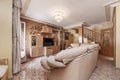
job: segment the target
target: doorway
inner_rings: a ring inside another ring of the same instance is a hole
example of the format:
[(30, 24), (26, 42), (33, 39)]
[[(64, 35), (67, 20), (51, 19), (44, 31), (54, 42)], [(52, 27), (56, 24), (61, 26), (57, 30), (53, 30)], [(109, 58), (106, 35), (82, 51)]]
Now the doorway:
[[(25, 46), (26, 42), (26, 35), (25, 37), (26, 33), (26, 26), (25, 22), (21, 22), (20, 35), (20, 50), (21, 58), (21, 62), (25, 62), (25, 59), (23, 58), (26, 58), (26, 44)], [(23, 61), (23, 59), (24, 59), (24, 60)]]
[(110, 29), (105, 29), (101, 31), (101, 53), (104, 57), (105, 56), (113, 58), (114, 57), (113, 44), (114, 46), (113, 42), (113, 38), (114, 40), (113, 35), (113, 28), (108, 28)]

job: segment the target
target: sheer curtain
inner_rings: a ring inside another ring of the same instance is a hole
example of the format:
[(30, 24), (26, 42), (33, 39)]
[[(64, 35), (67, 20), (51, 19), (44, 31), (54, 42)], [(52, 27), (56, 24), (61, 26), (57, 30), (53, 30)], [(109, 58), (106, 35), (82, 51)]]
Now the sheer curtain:
[(15, 74), (19, 72), (20, 70), (21, 59), (20, 58), (20, 26), (21, 28), (20, 16), (21, 6), (22, 8), (21, 4), (21, 0), (13, 0), (13, 18), (12, 22), (13, 20), (12, 25), (12, 39), (13, 51), (12, 49), (13, 53), (13, 74)]

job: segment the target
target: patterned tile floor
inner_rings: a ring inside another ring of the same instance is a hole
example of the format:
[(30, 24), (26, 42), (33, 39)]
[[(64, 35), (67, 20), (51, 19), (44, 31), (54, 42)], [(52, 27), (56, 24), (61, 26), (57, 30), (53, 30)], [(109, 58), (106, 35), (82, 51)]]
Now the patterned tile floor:
[[(40, 63), (41, 58), (37, 58), (35, 59), (34, 59), (26, 63), (22, 64), (21, 70), (18, 74), (14, 75), (13, 79), (16, 80), (47, 80), (46, 73), (47, 71), (44, 70), (44, 67), (43, 69)], [(114, 66), (113, 61), (110, 61), (100, 58), (97, 64), (97, 67), (93, 73), (89, 80), (120, 80), (120, 69), (118, 69), (114, 68)]]
[(114, 66), (114, 62), (112, 61), (107, 60), (102, 58), (100, 58), (97, 64), (97, 67), (93, 73), (89, 80), (120, 80), (120, 69), (116, 69)]

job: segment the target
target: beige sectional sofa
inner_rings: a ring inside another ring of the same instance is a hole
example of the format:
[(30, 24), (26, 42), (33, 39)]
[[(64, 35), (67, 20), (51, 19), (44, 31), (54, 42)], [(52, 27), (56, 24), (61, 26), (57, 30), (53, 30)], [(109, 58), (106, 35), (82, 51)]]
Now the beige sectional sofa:
[[(92, 45), (82, 45), (78, 48), (78, 47), (75, 49), (76, 48), (71, 48), (73, 51), (71, 53), (73, 53), (73, 54), (69, 54), (73, 56), (73, 58), (71, 58), (71, 56), (66, 57), (65, 55), (68, 54), (65, 49), (65, 53), (64, 51), (59, 53), (55, 56), (55, 60), (60, 62), (65, 63), (62, 60), (62, 59), (67, 60), (68, 60), (69, 63), (65, 64), (67, 63), (64, 64), (67, 66), (53, 68), (50, 70), (49, 71), (47, 75), (48, 76), (48, 80), (89, 80), (89, 78), (96, 66), (96, 65), (98, 58), (99, 45), (95, 44), (90, 44)], [(70, 50), (68, 52), (70, 53)], [(77, 53), (77, 54), (75, 53), (76, 51)], [(80, 50), (76, 50), (78, 49), (79, 49)], [(57, 56), (59, 55), (60, 57)], [(62, 56), (64, 55), (65, 57)], [(73, 55), (74, 53), (75, 55)], [(82, 50), (84, 51), (81, 51)]]

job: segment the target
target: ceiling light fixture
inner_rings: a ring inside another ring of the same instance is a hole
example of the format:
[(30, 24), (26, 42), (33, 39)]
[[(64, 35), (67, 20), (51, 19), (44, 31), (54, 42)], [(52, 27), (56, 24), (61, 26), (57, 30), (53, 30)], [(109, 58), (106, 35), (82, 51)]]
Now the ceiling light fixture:
[(54, 17), (55, 21), (57, 21), (59, 24), (63, 19), (64, 15), (63, 12), (59, 11), (57, 11), (54, 13)]

